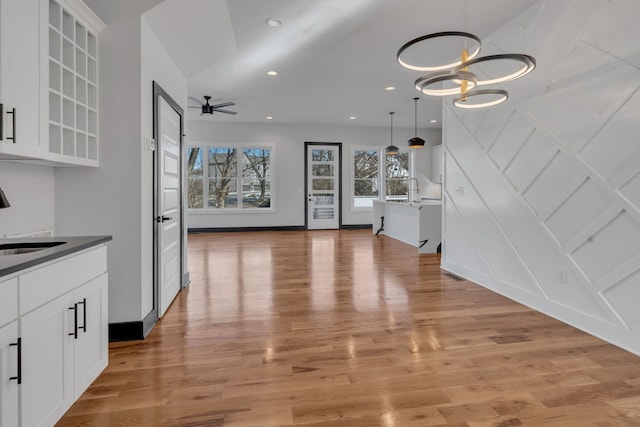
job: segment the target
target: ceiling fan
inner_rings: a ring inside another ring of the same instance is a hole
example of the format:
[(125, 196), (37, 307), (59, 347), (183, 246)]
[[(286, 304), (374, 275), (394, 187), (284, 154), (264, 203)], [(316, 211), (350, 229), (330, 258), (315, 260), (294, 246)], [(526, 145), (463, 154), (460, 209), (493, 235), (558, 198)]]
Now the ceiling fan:
[(225, 102), (217, 104), (211, 105), (209, 102), (211, 96), (206, 95), (202, 97), (206, 100), (204, 103), (196, 98), (190, 96), (189, 99), (193, 100), (199, 104), (199, 106), (189, 106), (189, 108), (201, 108), (201, 115), (207, 114), (211, 114), (211, 115), (215, 112), (223, 113), (227, 114), (236, 115), (238, 112), (222, 109), (222, 108), (235, 105), (235, 102)]

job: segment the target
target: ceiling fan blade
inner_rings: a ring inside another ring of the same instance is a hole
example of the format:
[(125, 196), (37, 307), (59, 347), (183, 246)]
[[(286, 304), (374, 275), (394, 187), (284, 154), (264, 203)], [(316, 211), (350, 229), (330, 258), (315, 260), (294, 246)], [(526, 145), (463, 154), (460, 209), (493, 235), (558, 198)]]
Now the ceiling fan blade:
[(215, 109), (224, 107), (236, 105), (235, 104), (234, 102), (223, 102), (225, 103), (221, 103), (210, 106), (215, 110)]
[[(192, 100), (199, 104), (199, 106), (205, 105), (203, 103), (203, 102), (196, 98), (191, 96), (189, 96), (188, 99)], [(197, 108), (199, 107), (195, 107), (193, 108)]]
[(218, 109), (214, 109), (214, 112), (218, 112), (227, 114), (236, 115), (237, 113), (238, 112), (228, 110)]
[(199, 106), (188, 106), (188, 108), (195, 108), (200, 109), (203, 107)]

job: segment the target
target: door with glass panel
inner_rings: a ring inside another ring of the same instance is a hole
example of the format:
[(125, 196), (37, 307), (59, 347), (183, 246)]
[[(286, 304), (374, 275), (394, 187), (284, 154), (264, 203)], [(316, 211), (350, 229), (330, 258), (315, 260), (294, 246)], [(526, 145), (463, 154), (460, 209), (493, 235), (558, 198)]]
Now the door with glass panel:
[(306, 184), (307, 206), (307, 229), (339, 229), (341, 224), (340, 208), (341, 198), (341, 181), (340, 172), (341, 144), (328, 144), (306, 143), (306, 171), (307, 177)]

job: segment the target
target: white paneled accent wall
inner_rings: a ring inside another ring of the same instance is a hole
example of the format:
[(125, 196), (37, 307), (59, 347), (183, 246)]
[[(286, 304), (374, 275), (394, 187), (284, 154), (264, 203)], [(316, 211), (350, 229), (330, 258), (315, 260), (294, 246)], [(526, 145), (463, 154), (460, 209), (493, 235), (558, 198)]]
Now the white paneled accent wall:
[(458, 110), (445, 101), (443, 136), (445, 155), (443, 268), (460, 275), (640, 355), (640, 145), (640, 26), (640, 2), (633, 0), (543, 0), (484, 40), (484, 54), (511, 52), (528, 53), (537, 58), (538, 66), (532, 75), (504, 85), (512, 97), (505, 104), (484, 110)]

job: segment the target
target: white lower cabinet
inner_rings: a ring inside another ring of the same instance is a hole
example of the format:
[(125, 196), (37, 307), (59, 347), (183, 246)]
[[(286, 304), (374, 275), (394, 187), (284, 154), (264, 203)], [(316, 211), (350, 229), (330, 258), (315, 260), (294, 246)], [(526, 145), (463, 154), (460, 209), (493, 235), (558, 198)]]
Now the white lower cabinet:
[(18, 426), (18, 399), (19, 389), (18, 380), (19, 376), (18, 361), (18, 353), (19, 349), (18, 338), (18, 322), (14, 321), (0, 328), (0, 427), (13, 427)]
[[(75, 255), (71, 255), (40, 268), (31, 269), (8, 282), (0, 283), (0, 297), (3, 289), (14, 289), (5, 284), (17, 285), (17, 291), (11, 307), (21, 307), (17, 312), (17, 319), (0, 328), (0, 375), (2, 382), (0, 389), (0, 427), (49, 427), (54, 425), (104, 369), (108, 362), (108, 276), (106, 272), (106, 247), (102, 246)], [(15, 344), (20, 340), (20, 355)], [(8, 378), (20, 376), (20, 382)], [(17, 373), (19, 363), (22, 371)]]

